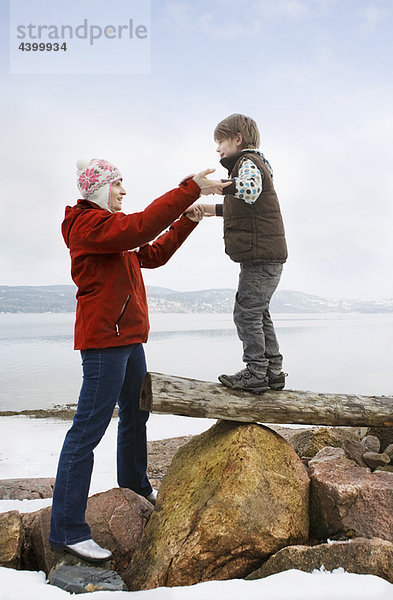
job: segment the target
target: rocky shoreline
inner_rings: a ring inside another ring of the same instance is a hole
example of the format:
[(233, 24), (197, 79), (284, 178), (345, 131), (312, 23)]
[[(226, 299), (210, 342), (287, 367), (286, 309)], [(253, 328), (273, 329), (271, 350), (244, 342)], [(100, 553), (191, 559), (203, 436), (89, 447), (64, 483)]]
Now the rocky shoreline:
[[(159, 489), (156, 510), (146, 500), (130, 490), (115, 488), (89, 497), (87, 516), (95, 540), (113, 552), (111, 582), (119, 575), (130, 590), (189, 585), (203, 581), (240, 578), (255, 579), (293, 568), (310, 572), (323, 566), (329, 570), (341, 567), (350, 572), (376, 575), (393, 583), (393, 427), (369, 428), (332, 427), (295, 428), (220, 421), (198, 436), (184, 436), (148, 442), (148, 473), (153, 485)], [(50, 517), (50, 506), (33, 513), (22, 514), (14, 510), (0, 514), (0, 565), (18, 569), (44, 570), (54, 583), (78, 572), (75, 565), (51, 552), (47, 541)], [(0, 498), (39, 498), (52, 496), (54, 479), (0, 480)], [(96, 574), (90, 574), (83, 585), (90, 586)]]
[[(76, 410), (77, 404), (70, 404), (68, 405), (55, 406), (51, 409), (29, 409), (18, 411), (0, 411), (0, 417), (7, 417), (24, 416), (29, 418), (44, 419), (72, 420)], [(116, 416), (117, 412), (113, 414)]]

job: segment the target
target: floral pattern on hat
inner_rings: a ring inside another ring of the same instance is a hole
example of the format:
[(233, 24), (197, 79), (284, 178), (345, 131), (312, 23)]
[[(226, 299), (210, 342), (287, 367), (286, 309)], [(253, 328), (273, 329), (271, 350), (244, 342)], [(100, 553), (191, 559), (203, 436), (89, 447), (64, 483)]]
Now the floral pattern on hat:
[(123, 178), (117, 168), (109, 162), (102, 159), (92, 159), (84, 169), (80, 169), (77, 171), (78, 187), (83, 197), (87, 199), (96, 191), (107, 184)]

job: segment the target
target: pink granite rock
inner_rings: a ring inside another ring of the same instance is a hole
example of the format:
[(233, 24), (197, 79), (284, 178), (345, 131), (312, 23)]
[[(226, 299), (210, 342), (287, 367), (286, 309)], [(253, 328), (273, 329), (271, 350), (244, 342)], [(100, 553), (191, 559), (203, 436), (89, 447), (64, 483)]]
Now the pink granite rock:
[(353, 461), (360, 466), (364, 467), (368, 466), (363, 459), (363, 455), (367, 452), (367, 448), (359, 441), (355, 440), (344, 440), (342, 447), (346, 454), (347, 458)]
[[(91, 528), (93, 539), (102, 546), (111, 550), (114, 557), (112, 564), (113, 568), (121, 574), (128, 564), (139, 542), (145, 525), (153, 510), (152, 504), (142, 497), (128, 489), (116, 488), (97, 494), (89, 498), (86, 513), (86, 519)], [(48, 539), (50, 524), (51, 508), (47, 507), (28, 516), (24, 516), (28, 534), (28, 543), (32, 550), (29, 555), (32, 563), (31, 552), (36, 560), (36, 568), (41, 569), (48, 573), (61, 556), (51, 551)]]
[(245, 578), (249, 580), (257, 579), (269, 576), (273, 574), (292, 569), (300, 570), (311, 573), (315, 569), (319, 570), (323, 566), (328, 572), (341, 567), (350, 573), (375, 575), (393, 583), (393, 543), (377, 538), (370, 539), (356, 538), (357, 539), (341, 542), (331, 542), (313, 546), (293, 545), (282, 549), (272, 556), (257, 570)]
[(323, 448), (309, 463), (309, 473), (311, 480), (310, 507), (310, 521), (312, 534), (319, 539), (350, 532), (354, 535), (368, 538), (375, 537), (393, 541), (393, 478), (390, 473), (381, 471), (373, 473), (367, 468), (360, 467), (340, 453), (341, 449), (331, 448)]

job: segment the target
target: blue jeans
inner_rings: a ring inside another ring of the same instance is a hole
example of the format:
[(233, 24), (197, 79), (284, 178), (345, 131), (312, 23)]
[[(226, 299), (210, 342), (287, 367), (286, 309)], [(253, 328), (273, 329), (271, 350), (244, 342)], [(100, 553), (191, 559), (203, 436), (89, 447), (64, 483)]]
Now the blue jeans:
[(239, 338), (243, 345), (243, 359), (249, 370), (262, 379), (266, 374), (268, 368), (278, 371), (282, 370), (283, 357), (280, 352), (279, 346), (269, 308), (271, 298), (279, 283), (283, 268), (283, 264), (265, 263), (258, 261), (241, 263), (241, 269), (239, 277), (239, 284), (234, 307), (234, 320)]
[(85, 514), (94, 458), (93, 451), (102, 438), (110, 422), (116, 403), (119, 407), (119, 418), (117, 442), (117, 477), (119, 486), (131, 489), (140, 495), (147, 496), (153, 491), (146, 475), (147, 460), (146, 423), (150, 413), (139, 410), (139, 400), (141, 384), (146, 371), (145, 355), (142, 343), (124, 346), (82, 351), (83, 382), (73, 423), (66, 436), (60, 456), (54, 491), (49, 541), (55, 546), (62, 546), (83, 541), (91, 537), (90, 529), (85, 520)]

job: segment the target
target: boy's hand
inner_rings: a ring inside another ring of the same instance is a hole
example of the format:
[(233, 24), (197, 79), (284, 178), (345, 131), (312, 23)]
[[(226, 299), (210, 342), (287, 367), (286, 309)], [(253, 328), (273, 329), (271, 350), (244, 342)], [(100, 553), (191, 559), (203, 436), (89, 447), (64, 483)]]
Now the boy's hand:
[(205, 212), (203, 205), (199, 204), (195, 204), (197, 205), (192, 205), (188, 208), (184, 214), (192, 221), (195, 222), (199, 222), (203, 219)]
[(213, 173), (216, 169), (206, 169), (201, 172), (193, 176), (193, 179), (201, 189), (201, 195), (222, 194), (223, 189), (231, 185), (231, 181), (224, 183), (218, 180), (211, 180), (207, 178), (207, 175)]

